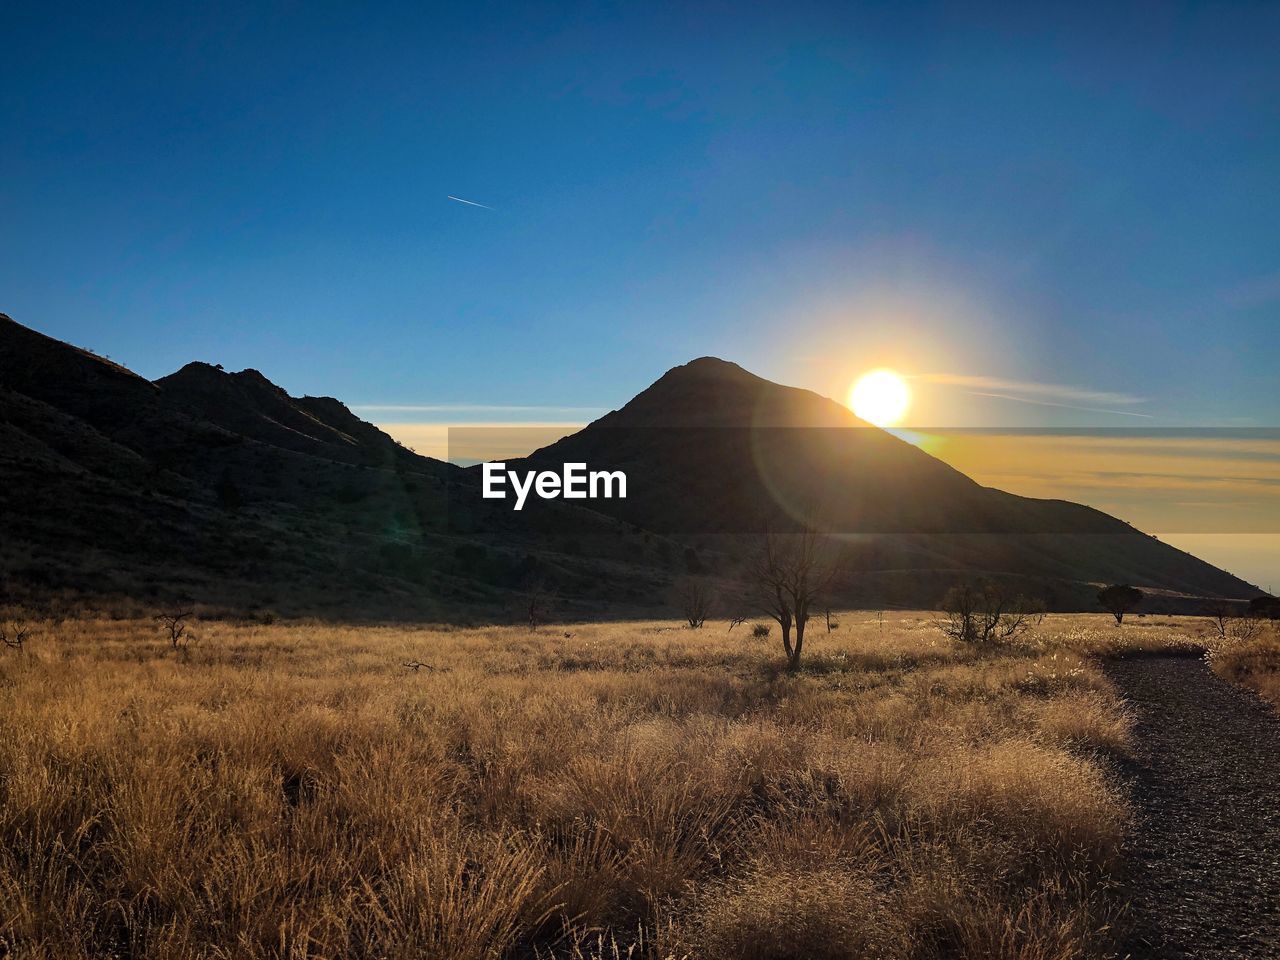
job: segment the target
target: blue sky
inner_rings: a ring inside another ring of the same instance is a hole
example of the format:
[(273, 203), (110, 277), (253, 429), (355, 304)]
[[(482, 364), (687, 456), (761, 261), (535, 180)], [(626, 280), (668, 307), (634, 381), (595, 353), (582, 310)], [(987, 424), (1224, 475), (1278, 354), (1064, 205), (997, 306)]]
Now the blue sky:
[[(1274, 65), (1280, 6), (1242, 4), (994, 8), (790, 3), (771, 5), (363, 5), (313, 4), (108, 5), (6, 4), (1, 14), (0, 311), (158, 377), (192, 358), (259, 368), (293, 392), (334, 394), (353, 404), (615, 407), (670, 366), (707, 353), (733, 359), (767, 376), (840, 396), (858, 371), (886, 363), (913, 374), (996, 378), (1138, 397), (1159, 424), (1276, 424), (1280, 271), (1280, 72)], [(937, 384), (917, 397), (916, 422), (1129, 424), (1119, 416), (1056, 410)], [(493, 211), (450, 202), (449, 193), (491, 205)]]
[(33, 4), (0, 7), (0, 311), (157, 378), (194, 359), (259, 369), (292, 392), (336, 395), (376, 421), (581, 421), (624, 402), (672, 365), (712, 353), (769, 377), (840, 397), (862, 370), (887, 365), (916, 378), (911, 424), (923, 426), (1274, 426), (1280, 423), (1280, 190), (1279, 4), (1116, 5), (628, 4)]

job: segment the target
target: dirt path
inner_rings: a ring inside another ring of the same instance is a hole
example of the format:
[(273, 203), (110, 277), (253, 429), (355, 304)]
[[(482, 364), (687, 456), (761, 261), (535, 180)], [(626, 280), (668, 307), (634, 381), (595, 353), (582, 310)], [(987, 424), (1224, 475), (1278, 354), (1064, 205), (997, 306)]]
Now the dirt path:
[(1141, 756), (1128, 769), (1140, 821), (1131, 845), (1135, 929), (1126, 947), (1133, 958), (1195, 958), (1280, 958), (1280, 715), (1255, 696), (1215, 676), (1199, 658), (1184, 656), (1151, 656), (1111, 661), (1106, 669), (1138, 713)]

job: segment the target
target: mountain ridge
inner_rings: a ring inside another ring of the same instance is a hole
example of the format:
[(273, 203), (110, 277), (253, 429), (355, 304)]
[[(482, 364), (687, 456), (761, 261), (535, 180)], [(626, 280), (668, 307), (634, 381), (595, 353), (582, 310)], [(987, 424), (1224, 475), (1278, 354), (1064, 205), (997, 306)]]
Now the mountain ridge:
[[(533, 580), (553, 583), (570, 603), (593, 609), (660, 606), (670, 581), (696, 568), (732, 579), (748, 530), (734, 529), (718, 543), (681, 526), (689, 516), (732, 518), (770, 458), (730, 446), (720, 451), (679, 444), (681, 430), (746, 439), (792, 425), (840, 427), (834, 455), (820, 444), (804, 453), (846, 507), (899, 524), (848, 548), (861, 573), (846, 594), (851, 601), (929, 603), (956, 578), (988, 574), (1041, 580), (1061, 604), (1083, 604), (1098, 578), (1122, 577), (1170, 594), (1246, 596), (1254, 587), (1081, 504), (1021, 498), (980, 485), (941, 461), (859, 420), (830, 398), (766, 380), (729, 361), (705, 356), (673, 368), (622, 407), (526, 459), (532, 465), (560, 456), (616, 467), (633, 462), (659, 466), (652, 488), (627, 501), (584, 508), (561, 501), (521, 516), (494, 502), (473, 499), (475, 471), (414, 454), (332, 397), (292, 397), (254, 368), (232, 373), (198, 360), (152, 382), (111, 361), (27, 328), (0, 313), (0, 498), (8, 535), (0, 552), (0, 571), (26, 594), (200, 595), (230, 603), (321, 613), (356, 608), (435, 616), (500, 607)], [(1018, 524), (1041, 523), (1038, 512), (1099, 530), (1076, 536), (1051, 528), (1011, 537)], [(937, 532), (966, 513), (982, 524), (981, 536), (949, 537)], [(726, 491), (710, 485), (706, 464), (720, 458), (732, 482)], [(792, 483), (783, 470), (769, 483)]]

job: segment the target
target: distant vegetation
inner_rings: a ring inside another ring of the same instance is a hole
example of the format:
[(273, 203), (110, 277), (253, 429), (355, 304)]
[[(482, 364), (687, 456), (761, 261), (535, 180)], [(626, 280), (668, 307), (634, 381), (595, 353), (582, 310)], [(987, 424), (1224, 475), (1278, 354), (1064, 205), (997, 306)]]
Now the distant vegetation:
[(1280, 600), (1269, 595), (1253, 599), (1247, 606), (1223, 604), (1213, 605), (1210, 616), (1209, 662), (1217, 673), (1250, 688), (1280, 708), (1280, 630), (1277, 623), (1280, 618)]
[(939, 624), (940, 629), (953, 640), (982, 645), (1004, 643), (1014, 640), (1043, 620), (1045, 613), (1043, 604), (1015, 593), (999, 582), (981, 581), (975, 584), (960, 584), (948, 591), (943, 601), (943, 617)]
[(1104, 609), (1111, 613), (1115, 618), (1117, 625), (1122, 624), (1125, 615), (1135, 610), (1144, 599), (1144, 595), (1141, 590), (1125, 584), (1117, 584), (1104, 587), (1098, 594), (1098, 600)]
[(711, 614), (716, 598), (714, 589), (705, 577), (689, 576), (676, 586), (677, 600), (683, 617), (690, 628), (695, 629), (701, 628)]

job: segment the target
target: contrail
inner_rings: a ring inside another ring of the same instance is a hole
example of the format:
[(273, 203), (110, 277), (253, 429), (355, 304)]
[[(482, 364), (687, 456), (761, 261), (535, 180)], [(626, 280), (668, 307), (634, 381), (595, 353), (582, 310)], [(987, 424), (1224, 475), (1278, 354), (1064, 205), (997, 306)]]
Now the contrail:
[(490, 210), (496, 209), (487, 205), (468, 200), (458, 197), (452, 195), (448, 195), (447, 198), (458, 202)]

